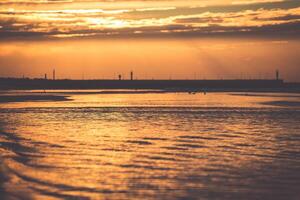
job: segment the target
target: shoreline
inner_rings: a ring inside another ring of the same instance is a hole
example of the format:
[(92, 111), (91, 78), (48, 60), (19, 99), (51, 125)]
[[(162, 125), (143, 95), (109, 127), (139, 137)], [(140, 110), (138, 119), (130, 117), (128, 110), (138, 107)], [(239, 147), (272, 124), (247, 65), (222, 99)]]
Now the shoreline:
[(268, 92), (270, 93), (262, 92), (256, 92), (258, 91), (252, 92), (246, 91), (232, 92), (223, 91), (211, 92), (202, 92), (180, 91), (155, 91), (151, 90), (147, 91), (147, 90), (138, 91), (132, 90), (134, 91), (119, 91), (121, 90), (114, 91), (110, 90), (106, 91), (87, 91), (89, 92), (83, 91), (53, 91), (47, 92), (31, 91), (23, 92), (19, 90), (17, 91), (8, 91), (4, 92), (0, 90), (0, 104), (10, 103), (27, 102), (53, 102), (74, 101), (71, 99), (71, 95), (90, 95), (97, 94), (101, 95), (118, 94), (159, 94), (182, 93), (187, 93), (190, 95), (200, 94), (201, 95), (209, 95), (209, 93), (214, 93), (225, 92), (229, 95), (236, 96), (263, 97), (271, 97), (280, 98), (285, 97), (294, 99), (291, 101), (278, 101), (262, 102), (263, 105), (281, 106), (296, 107), (300, 107), (300, 93), (282, 92)]
[[(207, 88), (199, 89), (190, 88), (182, 89), (110, 89), (112, 88), (104, 89), (83, 89), (79, 88), (71, 89), (34, 89), (36, 88), (23, 89), (0, 89), (0, 94), (8, 94), (12, 92), (19, 93), (41, 94), (45, 95), (50, 94), (138, 94), (161, 93), (220, 93), (224, 92), (235, 93), (291, 93), (300, 94), (300, 88), (248, 88), (244, 89), (226, 88), (217, 88), (211, 89)], [(253, 96), (256, 94), (243, 94), (246, 95)]]

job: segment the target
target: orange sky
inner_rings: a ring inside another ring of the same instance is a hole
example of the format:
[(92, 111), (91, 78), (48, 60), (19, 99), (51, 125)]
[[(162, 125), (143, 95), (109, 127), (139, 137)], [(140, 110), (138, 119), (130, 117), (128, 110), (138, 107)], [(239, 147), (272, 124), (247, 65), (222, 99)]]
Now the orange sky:
[(61, 0), (57, 1), (45, 0), (8, 0), (0, 3), (0, 76), (14, 76), (43, 77), (45, 73), (51, 74), (52, 69), (56, 68), (58, 78), (115, 78), (119, 72), (127, 76), (132, 69), (138, 78), (251, 78), (273, 77), (276, 69), (280, 70), (283, 78), (292, 81), (300, 81), (300, 63), (299, 59), (300, 45), (300, 2), (296, 0), (200, 0), (184, 1), (180, 0), (166, 1), (121, 0), (109, 1), (80, 0)]

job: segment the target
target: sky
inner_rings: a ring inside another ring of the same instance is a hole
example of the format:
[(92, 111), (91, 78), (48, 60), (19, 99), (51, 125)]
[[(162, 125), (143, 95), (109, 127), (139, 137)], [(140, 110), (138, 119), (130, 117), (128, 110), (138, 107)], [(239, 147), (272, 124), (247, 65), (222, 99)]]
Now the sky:
[(260, 78), (274, 78), (276, 69), (280, 71), (281, 77), (289, 81), (300, 81), (300, 0), (143, 0), (12, 0), (0, 1), (0, 77), (44, 77), (45, 72), (50, 75), (53, 69), (56, 69), (58, 78), (87, 79), (116, 78), (119, 73), (128, 78), (132, 69), (137, 79), (171, 79)]

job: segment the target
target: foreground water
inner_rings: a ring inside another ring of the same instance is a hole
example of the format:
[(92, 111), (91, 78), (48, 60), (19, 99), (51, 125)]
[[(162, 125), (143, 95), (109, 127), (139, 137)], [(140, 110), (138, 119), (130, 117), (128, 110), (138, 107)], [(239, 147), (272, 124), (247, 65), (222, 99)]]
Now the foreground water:
[(1, 154), (0, 183), (0, 199), (152, 199), (300, 199), (300, 115), (299, 96), (290, 94), (236, 95), (225, 93), (217, 93), (189, 95), (185, 93), (153, 94), (89, 94), (71, 93), (69, 98), (74, 101), (54, 102), (34, 102), (4, 103), (0, 104), (0, 150)]

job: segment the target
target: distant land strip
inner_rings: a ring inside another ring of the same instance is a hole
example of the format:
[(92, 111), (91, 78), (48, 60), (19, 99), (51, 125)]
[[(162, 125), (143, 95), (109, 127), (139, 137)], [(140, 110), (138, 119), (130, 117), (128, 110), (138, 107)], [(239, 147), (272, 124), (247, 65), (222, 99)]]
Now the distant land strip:
[(278, 91), (296, 92), (300, 92), (300, 83), (289, 83), (285, 82), (281, 79), (264, 79), (226, 80), (81, 80), (59, 79), (55, 80), (45, 79), (12, 78), (11, 78), (0, 78), (0, 90), (57, 90), (104, 89), (115, 89), (144, 90), (142, 89), (151, 90), (162, 90), (170, 92), (191, 91), (191, 92), (210, 91), (270, 91), (274, 92)]

